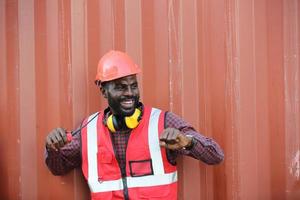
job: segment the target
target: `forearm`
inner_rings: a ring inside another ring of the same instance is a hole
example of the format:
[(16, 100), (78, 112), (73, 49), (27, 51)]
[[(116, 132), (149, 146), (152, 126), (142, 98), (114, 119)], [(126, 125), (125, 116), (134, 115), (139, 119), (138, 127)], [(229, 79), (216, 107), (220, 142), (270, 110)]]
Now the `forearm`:
[(190, 130), (183, 133), (186, 135), (192, 135), (194, 139), (194, 143), (192, 147), (190, 149), (186, 149), (180, 150), (177, 152), (180, 154), (188, 155), (194, 158), (202, 161), (206, 163), (207, 164), (217, 164), (224, 160), (224, 154), (221, 148), (220, 147), (215, 141), (200, 134), (195, 131)]
[(192, 157), (196, 159), (200, 160), (208, 164), (217, 164), (221, 162), (224, 158), (224, 154), (222, 150), (218, 144), (212, 139), (204, 136), (197, 132), (190, 124), (186, 122), (178, 116), (173, 113), (169, 112), (167, 114), (166, 112), (165, 124), (165, 128), (169, 128), (169, 127), (177, 129), (183, 134), (185, 135), (189, 135), (193, 137), (194, 143), (191, 148), (186, 148), (186, 149), (171, 151), (173, 150), (168, 150), (167, 153), (168, 159), (170, 163), (175, 164), (176, 162), (176, 158), (178, 154), (191, 156)]
[(57, 151), (51, 150), (45, 150), (45, 162), (50, 171), (55, 175), (63, 175), (67, 173), (71, 170), (75, 168), (80, 167), (81, 163), (80, 146), (80, 134), (78, 134), (74, 136), (72, 141)]

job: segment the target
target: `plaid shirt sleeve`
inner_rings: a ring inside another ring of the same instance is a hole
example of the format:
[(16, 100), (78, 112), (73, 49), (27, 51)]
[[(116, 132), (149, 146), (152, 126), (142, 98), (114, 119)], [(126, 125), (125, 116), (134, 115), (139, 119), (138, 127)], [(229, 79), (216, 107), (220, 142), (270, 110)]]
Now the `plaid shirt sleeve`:
[(224, 154), (222, 150), (218, 144), (212, 139), (204, 136), (196, 131), (195, 130), (191, 125), (183, 120), (183, 119), (171, 112), (167, 112), (165, 118), (165, 128), (175, 128), (181, 131), (181, 133), (185, 135), (189, 135), (193, 136), (195, 142), (192, 148), (188, 150), (186, 149), (179, 150), (175, 151), (169, 150), (167, 152), (167, 157), (170, 163), (172, 164), (176, 164), (176, 159), (178, 155), (187, 155), (211, 165), (220, 163), (224, 158)]
[(55, 175), (63, 175), (67, 173), (71, 170), (73, 169), (81, 166), (81, 136), (80, 132), (73, 136), (73, 137), (71, 142), (67, 144), (63, 147), (58, 150), (60, 151), (56, 151), (49, 149), (45, 148), (45, 160), (46, 164), (51, 172)]

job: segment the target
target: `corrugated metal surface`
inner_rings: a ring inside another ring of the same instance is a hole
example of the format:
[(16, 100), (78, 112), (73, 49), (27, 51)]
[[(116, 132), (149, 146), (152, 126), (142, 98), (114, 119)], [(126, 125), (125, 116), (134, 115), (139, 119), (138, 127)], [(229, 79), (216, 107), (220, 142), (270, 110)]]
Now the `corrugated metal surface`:
[(78, 170), (63, 177), (53, 177), (44, 165), (44, 140), (48, 131), (57, 126), (63, 126), (69, 129), (76, 127), (83, 117), (94, 111), (104, 107), (105, 103), (93, 83), (98, 60), (108, 49), (117, 49), (127, 51), (144, 70), (140, 78), (143, 102), (181, 115), (203, 133), (216, 139), (225, 150), (226, 160), (221, 165), (213, 167), (205, 165), (189, 158), (180, 158), (180, 199), (215, 199), (224, 200), (247, 199), (251, 200), (286, 199), (300, 199), (300, 102), (300, 69), (299, 65), (300, 31), (300, 4), (298, 0), (250, 0), (246, 1), (232, 0), (156, 0), (150, 1), (128, 0), (0, 0), (0, 110), (0, 193), (1, 199), (88, 199), (88, 190)]

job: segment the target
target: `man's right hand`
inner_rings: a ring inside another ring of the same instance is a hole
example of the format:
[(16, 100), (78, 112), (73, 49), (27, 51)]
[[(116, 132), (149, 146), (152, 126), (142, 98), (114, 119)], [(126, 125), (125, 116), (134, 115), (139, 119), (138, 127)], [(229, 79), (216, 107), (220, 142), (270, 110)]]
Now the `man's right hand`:
[(66, 133), (65, 129), (61, 128), (55, 128), (47, 135), (46, 140), (46, 145), (47, 149), (51, 149), (55, 151), (57, 151), (67, 143), (68, 143), (67, 137), (67, 133)]

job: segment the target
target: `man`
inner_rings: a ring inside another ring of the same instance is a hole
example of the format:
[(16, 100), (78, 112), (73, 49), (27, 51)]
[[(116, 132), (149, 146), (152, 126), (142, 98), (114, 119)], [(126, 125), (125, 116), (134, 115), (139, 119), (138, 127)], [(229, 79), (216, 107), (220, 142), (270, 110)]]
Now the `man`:
[(46, 164), (54, 175), (62, 175), (74, 168), (81, 167), (90, 188), (92, 200), (101, 199), (124, 199), (128, 200), (143, 199), (177, 199), (177, 180), (176, 159), (177, 155), (187, 155), (209, 164), (219, 164), (225, 156), (217, 143), (195, 131), (193, 127), (176, 115), (170, 112), (166, 112), (142, 104), (139, 100), (139, 89), (136, 75), (140, 72), (140, 68), (135, 64), (129, 56), (122, 52), (116, 51), (110, 51), (102, 57), (98, 65), (96, 83), (108, 104), (108, 108), (92, 115), (85, 119), (78, 130), (68, 133), (62, 128), (56, 128), (49, 133), (46, 139)]

